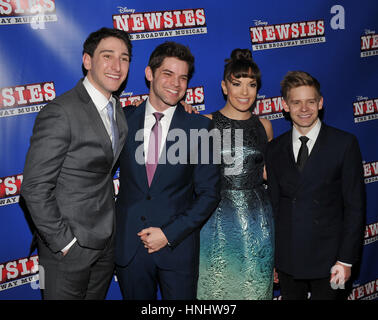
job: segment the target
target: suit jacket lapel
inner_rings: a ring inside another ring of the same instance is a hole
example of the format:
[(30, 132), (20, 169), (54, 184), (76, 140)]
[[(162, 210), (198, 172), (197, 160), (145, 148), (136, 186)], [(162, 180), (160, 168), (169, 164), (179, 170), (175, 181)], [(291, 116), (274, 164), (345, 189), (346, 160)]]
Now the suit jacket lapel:
[(290, 188), (294, 192), (298, 188), (301, 178), (300, 173), (298, 169), (296, 164), (293, 150), (292, 135), (292, 129), (287, 132), (287, 133), (282, 141), (281, 149), (282, 159), (279, 160), (282, 166), (282, 174), (285, 178), (284, 179)]
[(157, 184), (159, 180), (159, 178), (169, 166), (169, 163), (167, 157), (167, 152), (171, 146), (171, 145), (175, 143), (175, 141), (168, 141), (167, 138), (168, 138), (170, 130), (176, 129), (179, 128), (183, 128), (185, 112), (183, 107), (179, 104), (178, 104), (173, 115), (170, 125), (168, 129), (168, 132), (166, 140), (163, 142), (164, 144), (162, 152), (160, 156), (159, 162), (156, 169), (150, 188)]
[(321, 127), (319, 133), (319, 134), (314, 145), (307, 161), (307, 162), (311, 161), (310, 164), (311, 166), (312, 159), (316, 158), (319, 153), (320, 151), (321, 153), (321, 147), (325, 145), (324, 144), (326, 137), (326, 130), (327, 132), (326, 126), (323, 122), (321, 125)]
[[(320, 166), (323, 160), (323, 155), (327, 154), (322, 150), (326, 144), (326, 139), (327, 133), (326, 124), (322, 123), (321, 129), (309, 156), (303, 169), (302, 173), (300, 173), (300, 177), (298, 185), (298, 189), (301, 188), (304, 183), (317, 177), (313, 176), (316, 175), (317, 170), (314, 170), (314, 166)], [(298, 172), (299, 174), (299, 169)]]
[(94, 131), (98, 136), (99, 140), (109, 164), (113, 164), (113, 152), (112, 148), (111, 141), (101, 118), (96, 107), (90, 97), (82, 83), (80, 80), (76, 88), (80, 96), (83, 101), (83, 107), (86, 112)]
[(113, 166), (118, 158), (126, 140), (128, 129), (127, 123), (125, 118), (124, 113), (118, 99), (115, 100), (117, 100), (116, 107), (116, 120), (119, 132), (119, 141), (113, 161)]
[(290, 130), (287, 139), (286, 144), (286, 148), (287, 156), (289, 157), (291, 165), (293, 163), (296, 168), (296, 163), (294, 154), (293, 150), (292, 135), (292, 130)]
[(325, 144), (326, 134), (327, 129), (326, 128), (326, 124), (322, 123), (318, 136), (312, 149), (306, 162), (302, 172), (302, 175), (310, 168), (314, 165), (316, 165), (319, 161), (323, 160), (318, 158), (319, 154), (320, 153), (321, 153), (322, 146), (326, 145)]
[(287, 135), (285, 141), (285, 143), (283, 147), (285, 156), (286, 156), (286, 161), (285, 161), (289, 166), (287, 169), (298, 171), (293, 150), (292, 135), (292, 130), (290, 130)]
[[(128, 122), (129, 132), (125, 148), (128, 152), (132, 152), (133, 155), (130, 161), (132, 162), (129, 165), (133, 166), (133, 170), (136, 176), (142, 178), (138, 180), (140, 183), (141, 188), (145, 189), (149, 189), (145, 163), (145, 159), (143, 160), (143, 164), (139, 164), (135, 159), (135, 155), (137, 148), (144, 147), (144, 140), (136, 139), (136, 135), (139, 130), (144, 130), (145, 111), (146, 107), (146, 102), (143, 102), (134, 112), (132, 116), (132, 121)], [(125, 121), (129, 121), (128, 117)]]

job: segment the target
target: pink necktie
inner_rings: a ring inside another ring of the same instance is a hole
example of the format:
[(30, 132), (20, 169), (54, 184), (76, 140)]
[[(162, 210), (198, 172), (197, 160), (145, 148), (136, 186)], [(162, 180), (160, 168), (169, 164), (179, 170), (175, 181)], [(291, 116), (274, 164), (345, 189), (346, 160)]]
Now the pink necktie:
[(151, 130), (149, 141), (148, 151), (147, 155), (146, 168), (148, 181), (148, 185), (150, 186), (156, 169), (159, 157), (160, 144), (162, 131), (160, 121), (164, 114), (156, 112), (152, 114), (155, 116), (156, 121)]

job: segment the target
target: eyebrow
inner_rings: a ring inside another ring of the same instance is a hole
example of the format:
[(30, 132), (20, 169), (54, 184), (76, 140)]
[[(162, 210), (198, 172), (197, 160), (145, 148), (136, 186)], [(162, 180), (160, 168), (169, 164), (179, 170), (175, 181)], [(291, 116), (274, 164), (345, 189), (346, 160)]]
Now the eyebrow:
[(315, 101), (318, 99), (314, 98), (310, 98), (306, 99), (290, 99), (290, 101), (295, 102), (302, 101), (306, 101), (315, 100)]
[[(241, 83), (242, 81), (236, 78), (234, 78), (229, 82), (232, 82)], [(250, 78), (252, 79), (248, 82), (249, 84), (253, 83), (253, 84), (257, 83), (256, 79), (254, 79)]]
[(249, 78), (250, 80), (250, 82), (256, 82), (258, 81), (254, 78), (246, 77), (241, 77), (237, 78), (233, 76), (231, 77), (231, 81), (235, 81), (240, 82), (242, 81), (239, 79), (244, 78)]
[[(104, 49), (100, 51), (100, 55), (102, 53), (113, 53), (114, 51), (115, 50), (108, 49)], [(125, 52), (122, 52), (122, 55), (130, 56), (129, 53)]]
[[(167, 72), (171, 74), (175, 73), (171, 70), (166, 68), (167, 69), (162, 69), (162, 72)], [(184, 77), (188, 77), (188, 74), (183, 74), (181, 75), (178, 76)]]

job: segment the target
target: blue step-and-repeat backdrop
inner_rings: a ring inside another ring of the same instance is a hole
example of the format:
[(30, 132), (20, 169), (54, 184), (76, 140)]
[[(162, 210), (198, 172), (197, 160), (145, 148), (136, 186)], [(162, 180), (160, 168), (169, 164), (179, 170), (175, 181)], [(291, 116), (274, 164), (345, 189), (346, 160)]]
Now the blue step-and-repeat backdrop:
[[(148, 92), (145, 82), (144, 70), (151, 52), (160, 43), (171, 40), (188, 45), (196, 58), (195, 71), (187, 92), (186, 101), (196, 106), (203, 113), (209, 113), (223, 107), (225, 102), (221, 90), (224, 61), (234, 48), (249, 48), (262, 72), (262, 84), (255, 113), (272, 121), (275, 137), (289, 129), (291, 123), (283, 118), (279, 83), (288, 70), (304, 70), (315, 76), (321, 82), (325, 105), (324, 122), (357, 135), (361, 147), (367, 194), (366, 225), (362, 260), (349, 300), (378, 299), (378, 76), (378, 2), (374, 0), (306, 0), (269, 0), (259, 1), (191, 0), (187, 1), (165, 0), (160, 1), (150, 0), (0, 0), (0, 262), (0, 299), (40, 299), (38, 276), (38, 257), (36, 251), (28, 256), (32, 235), (19, 198), (25, 157), (37, 112), (57, 96), (72, 88), (82, 76), (81, 68), (82, 44), (89, 33), (103, 26), (122, 29), (129, 32), (133, 42), (133, 56), (127, 86), (120, 98), (124, 107), (136, 100), (143, 99)], [(115, 278), (109, 290), (108, 299), (121, 299), (121, 295)], [(119, 181), (115, 176), (114, 186), (118, 191)], [(278, 286), (275, 291), (275, 299), (280, 299)]]

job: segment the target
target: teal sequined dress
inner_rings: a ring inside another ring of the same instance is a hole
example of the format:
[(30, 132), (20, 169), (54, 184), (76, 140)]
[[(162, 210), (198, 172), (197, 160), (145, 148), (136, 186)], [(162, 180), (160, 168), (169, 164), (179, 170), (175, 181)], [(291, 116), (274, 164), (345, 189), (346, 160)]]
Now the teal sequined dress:
[[(273, 287), (274, 228), (272, 210), (267, 191), (263, 183), (264, 154), (267, 143), (267, 137), (264, 128), (258, 118), (254, 115), (247, 120), (233, 120), (225, 117), (218, 111), (212, 114), (215, 125), (220, 131), (222, 136), (222, 159), (228, 159), (234, 157), (235, 162), (222, 161), (222, 173), (221, 200), (218, 207), (203, 227), (200, 234), (200, 260), (197, 298), (209, 300), (253, 300), (272, 299)], [(239, 172), (235, 172), (235, 165), (239, 162)], [(241, 128), (243, 133), (242, 139), (237, 133)], [(228, 141), (232, 141), (226, 147)]]

